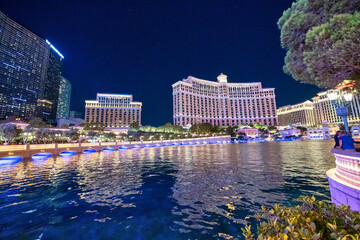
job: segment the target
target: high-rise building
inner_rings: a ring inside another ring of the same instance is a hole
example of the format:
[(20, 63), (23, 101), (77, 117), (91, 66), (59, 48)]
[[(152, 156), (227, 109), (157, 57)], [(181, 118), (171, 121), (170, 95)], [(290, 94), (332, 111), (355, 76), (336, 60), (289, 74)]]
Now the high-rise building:
[(59, 91), (59, 96), (57, 110), (57, 118), (69, 118), (70, 105), (71, 93), (72, 86), (70, 82), (65, 78), (61, 76), (60, 86)]
[(63, 57), (59, 51), (48, 41), (42, 38), (11, 19), (0, 11), (0, 119), (5, 119), (8, 117), (13, 116), (18, 118), (39, 117), (50, 123), (54, 123), (56, 119), (61, 71)]
[(124, 127), (129, 127), (130, 123), (136, 122), (141, 126), (141, 112), (142, 102), (133, 102), (133, 95), (116, 94), (112, 94), (98, 93), (96, 99), (97, 100), (86, 100), (85, 113), (85, 122), (89, 123), (92, 122), (96, 122), (103, 123), (107, 127), (117, 128)]
[(217, 79), (217, 82), (209, 81), (200, 79), (190, 76), (186, 79), (179, 81), (172, 85), (173, 89), (173, 115), (174, 125), (185, 126), (201, 123), (210, 123), (215, 126), (231, 126), (259, 122), (265, 125), (277, 125), (277, 121), (276, 104), (274, 88), (262, 88), (261, 82), (247, 83), (228, 83), (226, 75), (221, 74)]
[(283, 126), (295, 124), (299, 124), (303, 126), (314, 126), (316, 123), (314, 107), (314, 104), (309, 100), (302, 103), (297, 104), (293, 105), (289, 105), (281, 107), (277, 110), (279, 125)]
[[(324, 91), (319, 93), (312, 99), (314, 104), (316, 120), (318, 123), (339, 124), (343, 123), (342, 117), (337, 116), (335, 106), (331, 102), (327, 95), (328, 91)], [(348, 120), (349, 124), (360, 124), (360, 100), (359, 102), (360, 95), (355, 93), (352, 100), (350, 103)]]
[(82, 114), (80, 112), (74, 111), (70, 111), (69, 119), (70, 118), (82, 118)]

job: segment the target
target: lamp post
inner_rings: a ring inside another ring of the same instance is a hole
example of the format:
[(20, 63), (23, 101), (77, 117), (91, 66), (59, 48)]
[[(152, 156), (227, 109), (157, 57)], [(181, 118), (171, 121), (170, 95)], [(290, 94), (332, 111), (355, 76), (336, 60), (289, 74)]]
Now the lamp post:
[(336, 114), (341, 117), (342, 117), (344, 123), (345, 131), (349, 132), (347, 117), (349, 114), (348, 106), (349, 107), (353, 98), (353, 94), (350, 92), (334, 90), (330, 90), (327, 94), (327, 96), (335, 107), (336, 109)]

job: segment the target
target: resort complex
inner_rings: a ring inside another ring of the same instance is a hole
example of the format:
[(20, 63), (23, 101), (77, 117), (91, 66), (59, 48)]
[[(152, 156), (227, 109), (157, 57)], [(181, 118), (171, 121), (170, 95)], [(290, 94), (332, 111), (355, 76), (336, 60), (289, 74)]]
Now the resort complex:
[(261, 82), (251, 83), (228, 83), (226, 75), (222, 74), (217, 77), (217, 82), (209, 81), (200, 79), (190, 76), (186, 79), (179, 81), (172, 85), (173, 91), (173, 117), (174, 125), (184, 126), (202, 123), (210, 123), (215, 126), (233, 126), (258, 122), (267, 125), (277, 125), (277, 121), (275, 92), (275, 88), (262, 88)]
[[(341, 116), (337, 115), (336, 108), (332, 101), (329, 97), (329, 93), (336, 92), (340, 95), (344, 94), (346, 91), (339, 89), (333, 89), (327, 91), (319, 92), (316, 96), (312, 98), (312, 101), (308, 100), (302, 103), (297, 104), (293, 105), (289, 105), (278, 108), (277, 112), (279, 120), (279, 125), (282, 126), (297, 124), (303, 126), (309, 127), (311, 126), (325, 124), (334, 126), (343, 123)], [(349, 99), (349, 107), (348, 120), (350, 125), (360, 125), (360, 103), (359, 99), (360, 95), (356, 92), (351, 91), (351, 99)]]
[(0, 6), (0, 239), (133, 240), (181, 240), (185, 239), (222, 240), (304, 240), (360, 240), (360, 0), (318, 1), (311, 0), (271, 1), (168, 1), (156, 3), (149, 1), (110, 1), (100, 4), (77, 1), (2, 0)]
[(308, 127), (316, 125), (314, 106), (312, 102), (311, 101), (307, 101), (305, 102), (294, 105), (289, 105), (282, 107), (280, 107), (277, 111), (279, 121), (279, 125), (285, 126), (287, 125), (298, 124), (302, 126)]
[(85, 111), (85, 122), (90, 123), (95, 122), (104, 124), (107, 127), (119, 128), (122, 127), (129, 127), (131, 123), (135, 122), (141, 125), (141, 112), (142, 102), (133, 102), (133, 95), (112, 94), (98, 93), (96, 99), (97, 100), (86, 100)]

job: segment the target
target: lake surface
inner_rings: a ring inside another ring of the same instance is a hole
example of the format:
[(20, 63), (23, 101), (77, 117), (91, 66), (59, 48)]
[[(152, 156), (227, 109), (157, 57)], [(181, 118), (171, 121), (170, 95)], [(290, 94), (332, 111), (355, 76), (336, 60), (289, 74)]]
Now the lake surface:
[(262, 205), (269, 206), (273, 204), (292, 205), (300, 195), (313, 195), (320, 199), (330, 200), (328, 183), (325, 172), (329, 169), (335, 167), (335, 159), (330, 151), (333, 145), (332, 141), (295, 141), (291, 142), (246, 143), (181, 146), (116, 151), (108, 153), (99, 152), (86, 155), (82, 154), (67, 158), (58, 157), (40, 161), (23, 160), (13, 165), (0, 165), (0, 239), (172, 239), (243, 239), (240, 228), (244, 226), (246, 216), (259, 212)]

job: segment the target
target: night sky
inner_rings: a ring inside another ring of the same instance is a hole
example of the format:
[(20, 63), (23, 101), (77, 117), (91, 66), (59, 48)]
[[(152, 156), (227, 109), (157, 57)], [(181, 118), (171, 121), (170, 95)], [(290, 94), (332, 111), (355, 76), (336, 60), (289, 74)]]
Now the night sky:
[(73, 88), (71, 102), (71, 109), (84, 113), (84, 100), (95, 99), (97, 93), (124, 93), (133, 94), (134, 100), (143, 102), (142, 115), (142, 124), (158, 126), (172, 121), (172, 84), (190, 75), (203, 79), (215, 81), (220, 72), (228, 75), (228, 82), (254, 82), (261, 81), (264, 87), (276, 87), (277, 107), (302, 102), (312, 97), (321, 90), (314, 86), (301, 84), (284, 73), (282, 69), (285, 53), (280, 46), (280, 33), (276, 24), (278, 19), (291, 4), (292, 0), (218, 0), (214, 1), (186, 0), (141, 1), (133, 0), (124, 1), (118, 0), (0, 0), (0, 9), (10, 17), (49, 41), (65, 56), (62, 73), (72, 84)]

